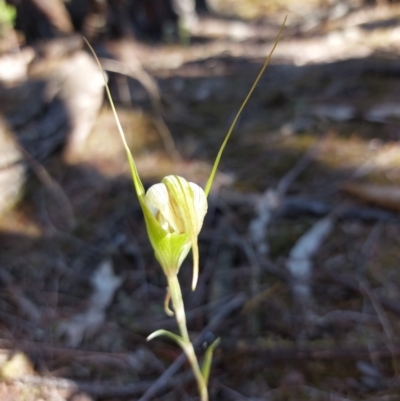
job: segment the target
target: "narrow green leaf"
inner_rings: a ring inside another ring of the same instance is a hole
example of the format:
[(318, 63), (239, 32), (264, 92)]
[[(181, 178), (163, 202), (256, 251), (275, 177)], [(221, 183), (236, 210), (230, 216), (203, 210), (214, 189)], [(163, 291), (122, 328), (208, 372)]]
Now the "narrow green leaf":
[(210, 344), (206, 351), (201, 371), (206, 385), (208, 385), (208, 383), (211, 367), (213, 354), (215, 349), (220, 343), (220, 338), (218, 338), (211, 344)]
[(285, 17), (284, 21), (281, 26), (280, 30), (276, 38), (272, 48), (262, 68), (252, 86), (243, 102), (232, 123), (227, 133), (215, 160), (211, 173), (206, 185), (205, 190), (206, 195), (208, 196), (212, 186), (223, 152), (229, 140), (235, 126), (243, 110), (247, 104), (257, 85), (267, 66), (268, 66), (273, 53), (279, 41), (285, 25), (287, 17)]
[(157, 337), (161, 336), (165, 336), (167, 337), (178, 344), (184, 351), (185, 347), (185, 342), (182, 337), (169, 331), (162, 329), (161, 329), (154, 332), (147, 337), (147, 341), (149, 341)]

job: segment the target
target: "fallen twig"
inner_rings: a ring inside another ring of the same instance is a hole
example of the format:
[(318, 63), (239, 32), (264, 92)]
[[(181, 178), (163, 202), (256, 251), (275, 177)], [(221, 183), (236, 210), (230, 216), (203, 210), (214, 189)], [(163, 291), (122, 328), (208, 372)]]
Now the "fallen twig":
[[(355, 292), (362, 293), (358, 281), (355, 277), (348, 274), (341, 274), (323, 269), (315, 269), (313, 273), (314, 279), (328, 280), (345, 287)], [(260, 261), (261, 266), (265, 272), (276, 276), (285, 281), (290, 280), (290, 276), (286, 270), (281, 268), (267, 258)], [(377, 298), (381, 304), (383, 308), (400, 316), (400, 307), (399, 303), (391, 300), (381, 295), (376, 294)]]
[[(338, 206), (313, 199), (298, 197), (293, 197), (287, 196), (281, 202), (279, 210), (277, 212), (278, 216), (282, 218), (297, 218), (303, 216), (314, 216), (321, 217), (332, 213)], [(339, 220), (358, 220), (368, 222), (380, 221), (384, 222), (399, 223), (400, 219), (398, 214), (376, 207), (371, 207), (355, 205), (349, 205), (345, 207), (342, 207), (340, 212), (337, 216)], [(246, 207), (253, 208), (261, 199), (263, 195), (258, 193), (242, 193), (230, 190), (225, 190), (221, 192), (221, 197), (224, 202), (232, 207)]]
[(238, 354), (246, 355), (252, 357), (251, 369), (257, 370), (260, 364), (265, 364), (266, 360), (270, 362), (281, 360), (338, 360), (347, 359), (356, 360), (371, 356), (375, 358), (391, 358), (393, 355), (400, 356), (400, 345), (395, 345), (392, 351), (385, 346), (378, 346), (374, 349), (370, 347), (348, 346), (317, 347), (309, 346), (282, 346), (278, 345), (266, 348), (256, 345), (252, 342), (247, 342), (242, 339), (238, 341), (228, 339), (221, 344), (222, 349), (229, 350), (231, 354), (234, 353), (236, 358)]
[(381, 302), (369, 285), (365, 280), (360, 280), (359, 284), (361, 292), (367, 296), (372, 304), (379, 319), (388, 342), (387, 346), (392, 355), (392, 359), (393, 367), (397, 377), (399, 369), (396, 359), (396, 347), (393, 342), (394, 334), (392, 326), (384, 310), (383, 310)]
[[(335, 272), (331, 272), (327, 270), (317, 269), (319, 270), (315, 270), (314, 277), (318, 279), (327, 280), (327, 279), (335, 283), (343, 286), (355, 292), (362, 293), (362, 289), (360, 288), (359, 281), (354, 277), (350, 275), (339, 274)], [(385, 297), (376, 293), (376, 296), (383, 308), (400, 316), (400, 304)]]
[(267, 230), (270, 222), (274, 215), (281, 206), (289, 187), (292, 183), (309, 165), (314, 158), (318, 148), (313, 147), (308, 150), (292, 168), (292, 169), (288, 171), (280, 181), (276, 189), (267, 188), (261, 196), (255, 206), (256, 208), (256, 215), (249, 224), (249, 234), (257, 252), (261, 255), (267, 255), (269, 252), (269, 247), (267, 239)]
[(291, 285), (294, 298), (301, 302), (303, 304), (310, 302), (312, 296), (311, 291), (311, 281), (313, 264), (311, 260), (320, 247), (322, 243), (331, 232), (334, 226), (334, 216), (328, 216), (319, 220), (305, 233), (299, 238), (294, 246), (291, 250), (287, 261), (286, 266), (292, 277)]
[[(14, 383), (20, 383), (31, 386), (43, 386), (70, 390), (73, 392), (85, 392), (92, 395), (104, 398), (109, 397), (121, 397), (136, 396), (141, 394), (150, 388), (154, 383), (150, 381), (143, 381), (126, 385), (121, 384), (92, 382), (83, 382), (54, 377), (49, 377), (30, 375), (24, 375), (26, 376), (21, 376), (14, 380), (10, 380)], [(165, 384), (163, 388), (172, 388), (180, 384), (184, 381), (188, 380), (190, 376), (187, 374), (182, 374), (174, 378), (171, 377)]]

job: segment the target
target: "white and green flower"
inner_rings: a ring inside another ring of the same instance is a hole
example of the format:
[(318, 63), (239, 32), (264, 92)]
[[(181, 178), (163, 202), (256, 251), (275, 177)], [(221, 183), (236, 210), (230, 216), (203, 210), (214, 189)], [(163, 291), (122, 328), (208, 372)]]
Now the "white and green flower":
[(203, 224), (203, 221), (207, 211), (207, 198), (205, 192), (197, 184), (190, 182), (179, 176), (170, 175), (164, 178), (161, 183), (153, 185), (141, 199), (141, 205), (144, 213), (148, 234), (156, 256), (166, 275), (177, 274), (182, 263), (191, 249), (193, 254), (193, 272), (192, 289), (195, 289), (198, 277), (199, 265), (198, 236)]
[[(221, 157), (238, 119), (269, 62), (271, 56), (278, 42), (286, 20), (286, 18), (269, 55), (229, 129), (218, 153), (204, 190), (196, 184), (176, 175), (170, 175), (163, 178), (161, 182), (152, 186), (146, 193), (140, 178), (134, 160), (127, 143), (104, 75), (105, 88), (113, 111), (120, 135), (125, 148), (129, 163), (134, 185), (145, 219), (148, 235), (157, 259), (162, 267), (167, 279), (168, 285), (165, 306), (165, 311), (170, 315), (174, 314), (180, 331), (180, 336), (165, 330), (157, 330), (148, 337), (149, 340), (160, 335), (165, 335), (179, 344), (185, 352), (189, 360), (198, 385), (201, 401), (209, 401), (207, 386), (211, 364), (212, 354), (219, 342), (219, 338), (209, 346), (206, 352), (202, 368), (200, 368), (186, 325), (186, 319), (180, 284), (178, 278), (179, 269), (191, 249), (193, 254), (193, 267), (192, 290), (196, 288), (199, 271), (199, 260), (198, 237), (208, 208), (207, 197), (211, 189)], [(100, 63), (90, 44), (86, 41), (94, 55), (101, 69)], [(170, 300), (174, 310), (170, 310), (168, 306)]]

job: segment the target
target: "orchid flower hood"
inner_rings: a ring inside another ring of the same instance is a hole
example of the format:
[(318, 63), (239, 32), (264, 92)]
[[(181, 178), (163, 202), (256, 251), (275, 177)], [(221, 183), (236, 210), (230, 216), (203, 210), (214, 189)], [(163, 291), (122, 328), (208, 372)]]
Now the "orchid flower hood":
[(206, 195), (201, 187), (178, 176), (171, 175), (164, 178), (161, 183), (156, 184), (149, 188), (141, 202), (145, 217), (148, 233), (157, 259), (163, 268), (166, 274), (177, 274), (182, 263), (191, 248), (193, 253), (193, 275), (192, 288), (196, 288), (199, 268), (199, 253), (197, 240), (208, 208)]

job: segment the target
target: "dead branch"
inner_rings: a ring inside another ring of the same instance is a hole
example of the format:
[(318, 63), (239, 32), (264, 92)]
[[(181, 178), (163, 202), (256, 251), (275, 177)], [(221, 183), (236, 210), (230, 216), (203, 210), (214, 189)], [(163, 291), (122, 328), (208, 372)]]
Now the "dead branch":
[[(319, 269), (315, 271), (314, 277), (317, 279), (328, 280), (345, 287), (355, 292), (362, 294), (362, 288), (360, 288), (359, 282), (356, 278), (351, 275), (347, 274), (340, 274), (332, 272), (325, 270)], [(398, 303), (376, 293), (376, 296), (383, 308), (400, 316), (400, 306)]]
[[(283, 199), (277, 212), (278, 216), (282, 218), (297, 218), (303, 216), (314, 216), (321, 217), (332, 213), (338, 206), (313, 199), (287, 196)], [(370, 207), (354, 205), (349, 205), (341, 209), (337, 217), (341, 220), (358, 220), (368, 222), (374, 222), (378, 221), (396, 223), (400, 222), (399, 215), (376, 207)], [(223, 190), (220, 195), (224, 203), (232, 207), (254, 208), (256, 204), (260, 202), (263, 195), (258, 193), (242, 193), (230, 190)]]
[[(339, 274), (336, 272), (332, 272), (322, 269), (315, 269), (313, 273), (314, 279), (326, 281), (327, 280), (335, 283), (355, 292), (362, 294), (358, 280), (354, 276), (347, 274)], [(268, 259), (265, 259), (260, 262), (264, 271), (268, 273), (276, 276), (285, 281), (290, 281), (290, 276), (286, 270), (281, 268)], [(389, 299), (379, 294), (376, 294), (377, 298), (384, 309), (400, 316), (400, 305), (396, 302)]]
[(254, 364), (254, 369), (257, 369), (257, 364), (255, 358), (259, 358), (257, 362), (267, 361), (271, 362), (279, 360), (341, 360), (346, 359), (355, 360), (372, 357), (377, 358), (392, 358), (393, 354), (400, 357), (400, 345), (395, 345), (392, 351), (385, 346), (380, 345), (375, 348), (368, 347), (346, 346), (319, 347), (307, 346), (277, 346), (266, 349), (256, 345), (252, 342), (247, 342), (242, 339), (238, 341), (235, 340), (223, 339), (221, 347), (225, 350), (235, 354), (235, 358), (239, 354), (254, 358), (252, 365)]
[[(13, 380), (9, 380), (10, 382), (23, 384), (29, 386), (43, 386), (69, 390), (73, 392), (84, 392), (94, 396), (105, 398), (110, 397), (122, 397), (137, 396), (144, 393), (147, 390), (152, 387), (153, 382), (149, 381), (143, 381), (126, 385), (113, 383), (89, 382), (83, 382), (54, 377), (49, 377), (30, 375), (25, 375)], [(174, 378), (172, 377), (165, 383), (163, 388), (168, 389), (178, 386), (191, 378), (188, 374), (184, 373)]]
[(360, 289), (363, 294), (368, 297), (373, 306), (382, 326), (384, 332), (388, 342), (387, 346), (392, 356), (392, 360), (393, 366), (396, 376), (398, 375), (398, 365), (396, 359), (396, 347), (393, 342), (394, 336), (394, 332), (391, 324), (385, 312), (379, 299), (366, 280), (361, 279), (360, 282)]
[(249, 234), (257, 252), (261, 255), (267, 255), (269, 252), (269, 247), (267, 237), (267, 233), (268, 227), (273, 217), (280, 208), (290, 185), (309, 165), (314, 158), (318, 149), (317, 147), (313, 147), (308, 150), (292, 168), (292, 169), (288, 171), (280, 181), (276, 189), (267, 188), (261, 196), (255, 206), (256, 210), (256, 215), (249, 224)]

